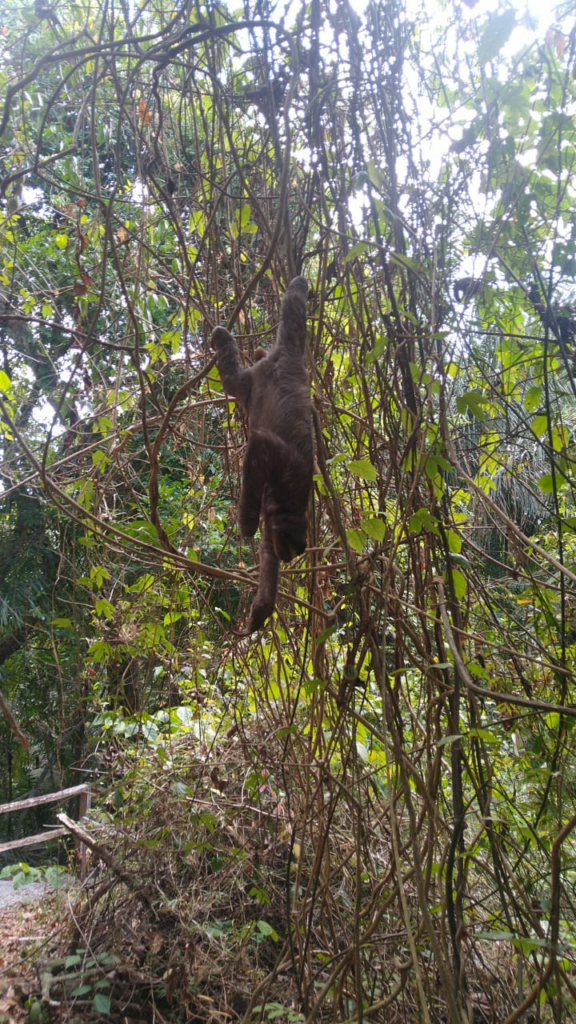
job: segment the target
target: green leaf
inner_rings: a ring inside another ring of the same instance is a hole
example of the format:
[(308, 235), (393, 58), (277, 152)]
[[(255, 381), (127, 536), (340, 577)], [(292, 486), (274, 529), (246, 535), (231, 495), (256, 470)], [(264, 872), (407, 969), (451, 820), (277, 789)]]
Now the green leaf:
[(480, 665), (474, 661), (470, 661), (467, 665), (470, 674), (487, 680), (490, 678), (487, 671)]
[(368, 160), (367, 169), (370, 182), (378, 189), (382, 189), (386, 183), (386, 178), (382, 171), (376, 164), (374, 160)]
[(321, 632), (318, 636), (315, 641), (316, 645), (318, 646), (326, 641), (331, 636), (336, 632), (337, 626), (331, 625)]
[(376, 481), (377, 477), (376, 470), (367, 457), (361, 460), (354, 460), (347, 463), (348, 470), (361, 479), (373, 482)]
[(97, 450), (92, 453), (92, 460), (93, 466), (101, 472), (104, 472), (106, 468), (112, 461), (102, 450)]
[(354, 176), (352, 180), (352, 190), (357, 191), (361, 189), (368, 183), (369, 179), (368, 173), (365, 171), (358, 171)]
[(462, 573), (457, 569), (452, 569), (452, 578), (455, 596), (457, 599), (461, 599), (466, 595), (467, 589), (467, 584), (466, 579)]
[(357, 243), (349, 249), (344, 258), (344, 262), (347, 263), (362, 255), (371, 248), (369, 243), (361, 241)]
[(452, 563), (459, 566), (464, 569), (470, 569), (470, 563), (468, 559), (463, 555), (455, 552), (449, 552), (450, 558)]
[(424, 529), (428, 530), (438, 536), (440, 535), (438, 520), (430, 513), (428, 509), (422, 508), (411, 516), (409, 522), (409, 528), (411, 533), (419, 534)]
[(481, 421), (485, 420), (486, 413), (481, 403), (486, 403), (486, 397), (481, 392), (475, 391), (470, 391), (456, 399), (456, 406), (459, 413), (463, 414), (469, 411), (475, 418)]
[(527, 954), (537, 949), (550, 949), (550, 942), (545, 939), (539, 939), (532, 937), (518, 936), (512, 940), (511, 940), (514, 946)]
[(11, 387), (12, 387), (10, 379), (4, 370), (0, 370), (0, 392), (7, 395), (11, 395)]
[(514, 9), (510, 8), (499, 14), (490, 16), (482, 34), (478, 49), (478, 59), (480, 64), (484, 64), (496, 57), (509, 38), (515, 25), (516, 15)]
[(207, 224), (207, 218), (204, 209), (200, 209), (192, 212), (190, 219), (190, 227), (192, 232), (197, 232), (201, 237), (206, 230)]
[(110, 579), (110, 572), (103, 566), (97, 565), (90, 568), (90, 579), (94, 581), (97, 586), (101, 586), (105, 580)]
[(268, 937), (272, 938), (274, 942), (278, 942), (278, 934), (272, 926), (267, 922), (263, 920), (258, 920), (256, 923), (258, 929), (262, 936)]
[(367, 353), (366, 360), (367, 365), (372, 365), (375, 361), (381, 357), (388, 343), (388, 339), (386, 335), (382, 334), (376, 337), (374, 348)]
[(365, 535), (361, 532), (355, 529), (348, 529), (346, 533), (348, 544), (352, 549), (358, 553), (362, 553), (365, 545)]
[(379, 542), (383, 541), (385, 534), (385, 524), (382, 520), (375, 518), (371, 518), (369, 519), (362, 519), (360, 523), (361, 528), (370, 538)]
[(96, 601), (95, 608), (96, 615), (100, 616), (104, 616), (107, 620), (111, 620), (114, 614), (114, 606), (106, 599), (103, 598)]
[(448, 542), (448, 546), (451, 553), (460, 553), (462, 545), (462, 541), (460, 535), (455, 531), (449, 528), (446, 532)]
[(553, 446), (554, 451), (559, 452), (566, 448), (569, 440), (569, 435), (567, 429), (562, 426), (555, 426), (551, 434), (552, 448)]
[(134, 520), (130, 523), (125, 524), (124, 531), (127, 535), (140, 539), (144, 542), (159, 546), (159, 540), (157, 531), (155, 526), (147, 520)]
[(537, 437), (541, 436), (547, 432), (548, 428), (548, 417), (545, 415), (538, 415), (533, 418), (532, 423), (532, 429)]
[(458, 740), (462, 739), (462, 734), (453, 734), (448, 736), (444, 737), (438, 742), (438, 746), (441, 747), (450, 745)]
[(469, 732), (469, 737), (475, 737), (480, 739), (489, 744), (499, 744), (500, 740), (498, 736), (491, 731), (484, 728), (472, 728)]
[(45, 874), (46, 880), (53, 888), (60, 888), (66, 884), (66, 870), (63, 866), (57, 865), (50, 865), (46, 870)]
[(278, 738), (283, 738), (288, 735), (298, 735), (298, 725), (294, 724), (281, 729), (277, 730), (276, 734)]
[(552, 476), (548, 474), (544, 474), (539, 478), (538, 483), (538, 487), (545, 493), (554, 493), (554, 480)]
[(525, 409), (529, 412), (534, 412), (539, 407), (542, 394), (542, 387), (539, 385), (534, 385), (528, 389), (523, 402)]
[(28, 1012), (28, 1018), (29, 1024), (42, 1024), (46, 1020), (42, 1004), (39, 999), (33, 998), (30, 1001)]
[(152, 589), (155, 581), (153, 575), (146, 573), (139, 577), (131, 586), (127, 587), (128, 592), (141, 593)]
[(111, 1000), (109, 996), (102, 992), (95, 994), (93, 1001), (94, 1012), (106, 1015), (110, 1015), (111, 1005)]
[(183, 612), (173, 611), (169, 611), (164, 615), (163, 624), (166, 626), (176, 622), (182, 618), (184, 614)]
[(420, 274), (421, 268), (419, 263), (402, 253), (394, 251), (391, 251), (390, 256), (391, 261), (402, 267), (413, 271)]

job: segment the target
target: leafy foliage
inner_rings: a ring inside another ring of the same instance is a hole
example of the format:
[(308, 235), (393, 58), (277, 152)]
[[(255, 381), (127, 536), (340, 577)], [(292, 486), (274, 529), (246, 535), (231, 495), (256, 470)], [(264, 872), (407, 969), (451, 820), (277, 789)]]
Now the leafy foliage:
[[(0, 96), (0, 415), (2, 438), (0, 513), (0, 663), (3, 691), (32, 746), (26, 755), (5, 724), (6, 800), (53, 772), (105, 771), (111, 794), (99, 812), (106, 842), (125, 856), (124, 904), (112, 910), (98, 889), (82, 926), (95, 922), (102, 954), (114, 945), (114, 924), (171, 905), (145, 980), (163, 976), (162, 1013), (176, 1003), (233, 1019), (384, 1020), (515, 1021), (533, 1008), (544, 1021), (574, 1016), (574, 663), (576, 651), (575, 353), (574, 29), (564, 8), (549, 32), (509, 6), (421, 5), (370, 0), (358, 15), (343, 1), (296, 6), (199, 4), (62, 3), (1, 7)], [(207, 341), (216, 322), (234, 327), (247, 363), (273, 335), (282, 288), (300, 271), (311, 281), (309, 344), (317, 466), (309, 552), (282, 573), (278, 614), (260, 638), (238, 643), (231, 629), (250, 605), (254, 548), (240, 543), (234, 521), (245, 424), (222, 390)], [(232, 955), (239, 979), (235, 1000), (209, 964)], [(90, 990), (92, 1013), (114, 1014), (124, 996)], [(206, 973), (182, 965), (191, 941), (198, 942)], [(234, 892), (231, 913), (222, 910), (223, 892)]]

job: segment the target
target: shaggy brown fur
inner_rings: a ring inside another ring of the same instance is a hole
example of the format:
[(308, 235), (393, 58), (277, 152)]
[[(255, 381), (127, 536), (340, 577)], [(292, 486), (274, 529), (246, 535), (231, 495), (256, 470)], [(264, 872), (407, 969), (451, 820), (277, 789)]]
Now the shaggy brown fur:
[(290, 284), (283, 298), (276, 344), (270, 352), (249, 368), (242, 368), (235, 339), (225, 328), (217, 327), (212, 334), (212, 343), (217, 351), (217, 362), (222, 382), (227, 393), (236, 399), (248, 416), (249, 436), (244, 462), (242, 488), (239, 507), (239, 524), (243, 537), (254, 537), (262, 513), (263, 526), (260, 548), (260, 568), (258, 588), (245, 630), (246, 635), (261, 628), (275, 608), (280, 560), (289, 561), (305, 551), (307, 540), (307, 511), (313, 476), (313, 447), (309, 379), (305, 364), (306, 312), (307, 283), (303, 277), (296, 277)]

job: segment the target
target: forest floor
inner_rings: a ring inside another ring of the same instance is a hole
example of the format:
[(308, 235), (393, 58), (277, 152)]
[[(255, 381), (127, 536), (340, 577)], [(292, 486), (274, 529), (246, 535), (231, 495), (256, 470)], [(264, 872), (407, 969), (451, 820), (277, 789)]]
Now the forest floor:
[(29, 1013), (25, 1005), (38, 989), (38, 979), (35, 965), (37, 948), (46, 941), (51, 924), (47, 919), (43, 906), (29, 900), (3, 908), (0, 918), (0, 1023), (24, 1022), (29, 1020)]
[(20, 1024), (35, 1019), (31, 1010), (39, 995), (40, 985), (37, 967), (39, 958), (58, 945), (61, 917), (60, 909), (65, 896), (40, 882), (14, 891), (10, 882), (8, 891), (0, 893), (0, 1024)]

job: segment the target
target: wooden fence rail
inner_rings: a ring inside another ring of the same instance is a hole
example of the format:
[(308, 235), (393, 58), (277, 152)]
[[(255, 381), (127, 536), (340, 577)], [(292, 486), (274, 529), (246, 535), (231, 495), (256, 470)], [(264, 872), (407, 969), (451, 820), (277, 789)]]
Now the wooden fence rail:
[[(0, 805), (0, 815), (50, 803), (62, 802), (75, 796), (79, 796), (79, 819), (85, 816), (90, 806), (91, 798), (90, 783), (84, 783), (55, 792), (8, 803)], [(50, 830), (27, 837), (0, 844), (0, 853), (19, 848), (44, 843), (69, 833), (66, 828), (51, 828)], [(80, 877), (84, 878), (86, 867), (86, 847), (81, 841), (77, 840), (76, 845), (76, 854), (80, 869)]]

